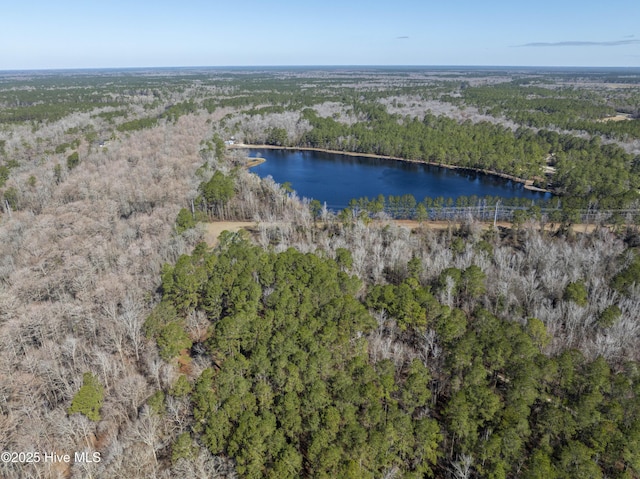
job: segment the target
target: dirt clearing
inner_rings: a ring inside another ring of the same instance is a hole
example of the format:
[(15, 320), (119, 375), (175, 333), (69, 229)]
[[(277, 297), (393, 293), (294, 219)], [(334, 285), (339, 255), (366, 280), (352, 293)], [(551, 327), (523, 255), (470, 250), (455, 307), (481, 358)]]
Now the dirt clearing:
[(236, 232), (241, 229), (245, 229), (254, 226), (256, 222), (236, 221), (219, 221), (221, 222), (204, 223), (205, 233), (204, 240), (211, 248), (217, 244), (219, 235), (224, 231)]

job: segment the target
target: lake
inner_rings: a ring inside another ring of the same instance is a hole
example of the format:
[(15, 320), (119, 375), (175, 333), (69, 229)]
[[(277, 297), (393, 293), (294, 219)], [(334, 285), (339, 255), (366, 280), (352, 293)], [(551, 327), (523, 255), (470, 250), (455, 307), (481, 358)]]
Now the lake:
[(417, 163), (312, 151), (268, 149), (250, 149), (247, 156), (263, 158), (267, 161), (250, 169), (261, 177), (271, 176), (278, 184), (289, 182), (299, 196), (326, 202), (329, 209), (336, 210), (345, 208), (351, 199), (363, 197), (375, 198), (380, 194), (386, 196), (412, 194), (419, 202), (425, 198), (470, 196), (519, 197), (535, 200), (541, 200), (551, 197), (548, 193), (536, 192), (525, 189), (522, 184), (495, 176), (463, 170), (455, 170)]

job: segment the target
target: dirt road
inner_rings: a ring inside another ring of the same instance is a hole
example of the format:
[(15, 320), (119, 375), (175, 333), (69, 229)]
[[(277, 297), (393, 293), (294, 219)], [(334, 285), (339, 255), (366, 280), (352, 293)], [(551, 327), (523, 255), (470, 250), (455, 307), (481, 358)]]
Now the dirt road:
[[(219, 235), (223, 231), (227, 231), (236, 232), (242, 229), (248, 229), (256, 225), (256, 222), (238, 221), (220, 221), (205, 224), (205, 235), (204, 239), (207, 244), (212, 247), (217, 245)], [(414, 220), (394, 220), (395, 225), (407, 227), (412, 230), (422, 226), (434, 230), (446, 230), (451, 227), (455, 228), (460, 222), (432, 221), (424, 222), (420, 223)], [(578, 224), (573, 226), (573, 230), (578, 233), (591, 233), (597, 229), (597, 225), (587, 224)], [(496, 226), (500, 228), (511, 228), (512, 224), (508, 222), (497, 222)], [(557, 231), (558, 225), (545, 225), (545, 231)], [(492, 222), (480, 223), (483, 230), (489, 229), (493, 226)]]

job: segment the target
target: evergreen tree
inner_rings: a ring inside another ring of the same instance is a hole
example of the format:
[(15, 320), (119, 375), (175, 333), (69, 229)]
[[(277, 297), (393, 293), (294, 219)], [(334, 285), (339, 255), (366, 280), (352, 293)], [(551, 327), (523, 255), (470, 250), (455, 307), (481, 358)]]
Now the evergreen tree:
[(104, 398), (103, 387), (95, 376), (92, 373), (88, 372), (83, 374), (83, 384), (72, 400), (71, 406), (68, 409), (68, 414), (80, 413), (84, 415), (89, 419), (93, 421), (98, 421), (101, 419), (100, 410), (102, 406)]

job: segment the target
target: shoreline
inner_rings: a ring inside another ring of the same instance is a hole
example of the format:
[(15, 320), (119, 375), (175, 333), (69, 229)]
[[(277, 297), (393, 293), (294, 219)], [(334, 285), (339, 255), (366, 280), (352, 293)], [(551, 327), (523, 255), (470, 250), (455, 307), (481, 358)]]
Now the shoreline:
[(498, 177), (522, 184), (525, 189), (532, 191), (544, 193), (555, 194), (550, 190), (533, 186), (533, 180), (527, 180), (511, 175), (490, 170), (438, 163), (429, 161), (414, 160), (398, 157), (388, 156), (369, 153), (362, 153), (307, 147), (290, 147), (270, 145), (261, 145), (237, 143), (226, 147), (230, 149), (261, 149), (288, 150), (309, 151), (343, 155), (347, 156), (383, 159), (413, 163), (422, 164), (454, 170), (464, 170)]

